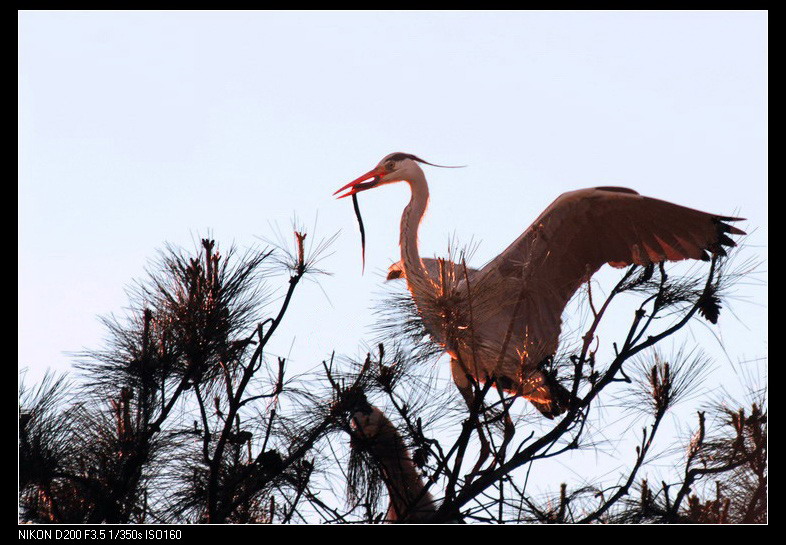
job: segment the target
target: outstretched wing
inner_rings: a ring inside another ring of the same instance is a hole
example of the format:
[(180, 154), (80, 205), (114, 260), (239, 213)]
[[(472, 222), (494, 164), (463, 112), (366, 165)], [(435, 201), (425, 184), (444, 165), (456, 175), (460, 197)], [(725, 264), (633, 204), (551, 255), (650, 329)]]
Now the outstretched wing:
[(522, 276), (524, 270), (535, 279), (539, 277), (557, 285), (577, 287), (606, 262), (618, 268), (633, 264), (645, 265), (668, 260), (708, 259), (707, 251), (725, 255), (724, 246), (736, 246), (728, 234), (743, 235), (743, 231), (726, 223), (743, 219), (711, 214), (641, 195), (631, 189), (615, 187), (598, 187), (565, 193), (555, 200), (526, 231), (503, 252), (482, 269), (482, 273), (496, 271), (504, 277)]
[[(544, 344), (544, 350), (555, 348), (564, 307), (577, 288), (606, 262), (619, 268), (633, 263), (643, 265), (669, 260), (709, 259), (708, 252), (725, 255), (724, 246), (735, 246), (729, 235), (742, 235), (743, 231), (726, 223), (742, 219), (711, 214), (641, 195), (631, 189), (614, 187), (598, 187), (565, 193), (555, 200), (519, 238), (497, 257), (480, 270), (475, 281), (477, 291), (486, 294), (486, 321), (491, 322), (484, 332), (486, 336), (503, 335), (511, 322), (514, 335), (530, 335)], [(519, 311), (515, 311), (517, 299), (521, 300)]]

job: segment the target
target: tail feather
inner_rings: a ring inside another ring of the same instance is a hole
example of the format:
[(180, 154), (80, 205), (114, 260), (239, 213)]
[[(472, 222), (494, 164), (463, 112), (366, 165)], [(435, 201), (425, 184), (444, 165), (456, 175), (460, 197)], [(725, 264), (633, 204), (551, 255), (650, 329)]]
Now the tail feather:
[(530, 399), (531, 403), (547, 418), (552, 419), (566, 411), (570, 405), (571, 393), (550, 374), (544, 373), (546, 380), (545, 388), (548, 387), (547, 401), (543, 402)]

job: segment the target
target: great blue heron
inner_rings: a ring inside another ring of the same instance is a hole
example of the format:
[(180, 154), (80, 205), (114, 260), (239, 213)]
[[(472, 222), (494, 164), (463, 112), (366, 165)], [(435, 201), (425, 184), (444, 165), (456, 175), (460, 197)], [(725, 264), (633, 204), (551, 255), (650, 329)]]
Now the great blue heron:
[(569, 192), (560, 196), (507, 249), (479, 270), (471, 270), (446, 261), (420, 259), (417, 232), (429, 200), (428, 184), (420, 164), (431, 164), (411, 154), (391, 153), (373, 169), (335, 192), (342, 198), (398, 181), (408, 183), (412, 198), (402, 214), (400, 236), (401, 261), (391, 269), (391, 277), (403, 276), (428, 333), (450, 354), (453, 379), (469, 404), (473, 398), (470, 377), (482, 383), (492, 378), (501, 389), (530, 400), (540, 412), (551, 419), (565, 410), (569, 396), (567, 390), (543, 371), (541, 364), (556, 353), (564, 308), (575, 291), (605, 263), (618, 267), (691, 259), (709, 260), (708, 252), (725, 255), (724, 246), (735, 246), (729, 235), (741, 235), (745, 232), (726, 223), (743, 219), (711, 214), (641, 195), (633, 190), (620, 187), (597, 187)]

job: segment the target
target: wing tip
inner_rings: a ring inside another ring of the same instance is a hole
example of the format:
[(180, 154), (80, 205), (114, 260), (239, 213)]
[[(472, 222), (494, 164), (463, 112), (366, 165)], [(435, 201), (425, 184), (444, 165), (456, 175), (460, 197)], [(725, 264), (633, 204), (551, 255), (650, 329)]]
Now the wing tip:
[(727, 224), (726, 222), (743, 221), (744, 218), (725, 216), (713, 216), (713, 221), (716, 226), (716, 236), (715, 241), (706, 248), (714, 254), (726, 257), (727, 253), (724, 247), (736, 247), (737, 243), (728, 235), (736, 235), (740, 236), (748, 234), (741, 229)]
[(725, 222), (732, 222), (745, 221), (746, 218), (735, 217), (725, 216), (713, 216), (712, 220), (716, 225), (718, 229), (719, 233), (729, 233), (735, 235), (746, 235), (747, 233), (743, 230), (737, 227), (728, 224)]

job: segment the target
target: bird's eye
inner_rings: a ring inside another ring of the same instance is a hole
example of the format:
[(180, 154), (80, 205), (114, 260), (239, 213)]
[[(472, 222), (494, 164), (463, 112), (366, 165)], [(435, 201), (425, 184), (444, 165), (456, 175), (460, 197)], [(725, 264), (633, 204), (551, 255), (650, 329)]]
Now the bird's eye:
[(395, 163), (392, 161), (390, 161), (385, 164), (385, 169), (389, 172), (393, 172), (391, 171), (395, 170)]

